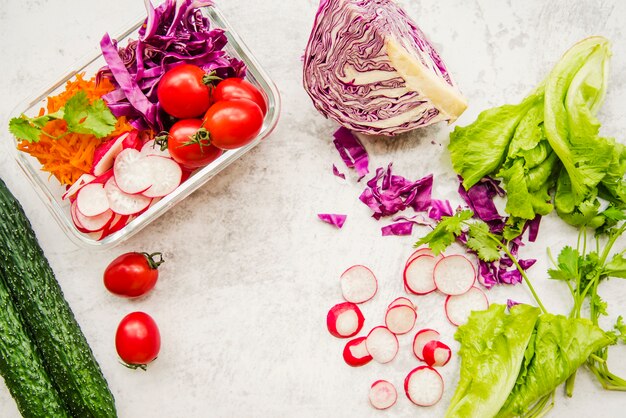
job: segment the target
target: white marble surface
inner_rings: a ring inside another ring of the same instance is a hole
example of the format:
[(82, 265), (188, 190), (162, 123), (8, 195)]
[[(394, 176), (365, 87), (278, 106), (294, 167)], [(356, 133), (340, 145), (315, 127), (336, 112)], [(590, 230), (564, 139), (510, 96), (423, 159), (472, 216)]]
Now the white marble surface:
[[(343, 183), (331, 175), (331, 163), (341, 164), (330, 138), (336, 126), (316, 113), (301, 85), (301, 58), (318, 1), (218, 1), (220, 6), (279, 86), (284, 106), (280, 124), (272, 137), (122, 246), (102, 252), (79, 249), (62, 234), (7, 152), (0, 153), (0, 174), (22, 203), (117, 400), (120, 417), (290, 417), (441, 416), (454, 389), (458, 371), (457, 356), (442, 371), (447, 384), (444, 399), (429, 410), (414, 406), (401, 393), (397, 404), (387, 412), (374, 411), (367, 403), (369, 383), (381, 378), (390, 379), (402, 393), (403, 376), (418, 363), (410, 356), (409, 337), (402, 338), (400, 356), (389, 365), (372, 364), (356, 370), (345, 365), (340, 354), (345, 343), (328, 335), (324, 321), (328, 308), (341, 300), (337, 277), (347, 267), (358, 262), (370, 266), (380, 278), (380, 294), (363, 306), (368, 328), (380, 323), (386, 303), (403, 294), (400, 269), (416, 237), (380, 237), (379, 224), (369, 217), (368, 209), (356, 199), (362, 189), (353, 176)], [(525, 1), (404, 1), (399, 1), (435, 43), (471, 104), (458, 123), (468, 124), (483, 108), (521, 99), (544, 75), (565, 49), (584, 36), (602, 34), (613, 41), (612, 73), (608, 95), (600, 116), (605, 134), (624, 138), (626, 90), (626, 2), (593, 0)], [(143, 11), (142, 1), (1, 0), (0, 25), (3, 34), (0, 67), (0, 120), (4, 122), (17, 102), (38, 91), (93, 48), (106, 30), (116, 33)], [(454, 178), (446, 151), (448, 126), (440, 125), (391, 140), (367, 142), (372, 169), (393, 161), (396, 172), (410, 178), (435, 173), (435, 196), (455, 198)], [(105, 265), (118, 254), (130, 250), (163, 251), (167, 260), (155, 290), (144, 299), (130, 302), (107, 294), (100, 280)], [(152, 313), (162, 332), (162, 353), (147, 372), (129, 370), (119, 364), (112, 339), (119, 320), (133, 309)], [(624, 394), (603, 392), (587, 372), (581, 372), (573, 399), (564, 399), (561, 390), (551, 416), (623, 417)], [(552, 217), (545, 222), (537, 242), (523, 253), (540, 259), (532, 274), (545, 303), (553, 312), (565, 312), (570, 304), (565, 287), (545, 280), (546, 246), (557, 249), (573, 240), (574, 232)], [(439, 328), (456, 351), (452, 327), (444, 320), (440, 295), (412, 299), (419, 304), (419, 324)], [(609, 301), (610, 320), (626, 312), (626, 283), (617, 280), (605, 284), (602, 291)], [(347, 223), (340, 232), (316, 220), (317, 212), (348, 213)], [(528, 291), (521, 287), (492, 290), (490, 300), (500, 302), (509, 297), (530, 302)], [(0, 417), (20, 416), (4, 385), (0, 389)], [(612, 366), (626, 375), (626, 347), (611, 348)], [(10, 141), (3, 127), (2, 142)]]

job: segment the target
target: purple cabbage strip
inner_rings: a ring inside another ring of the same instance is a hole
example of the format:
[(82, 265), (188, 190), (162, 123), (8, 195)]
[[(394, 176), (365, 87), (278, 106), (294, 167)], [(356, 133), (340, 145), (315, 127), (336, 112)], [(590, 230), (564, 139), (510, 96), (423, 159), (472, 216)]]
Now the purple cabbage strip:
[(357, 137), (352, 134), (348, 129), (341, 127), (334, 134), (334, 144), (342, 159), (348, 168), (354, 168), (359, 176), (359, 181), (370, 172), (368, 167), (369, 161), (367, 152), (362, 144)]
[(450, 203), (448, 200), (442, 200), (432, 199), (431, 201), (430, 208), (428, 212), (428, 216), (432, 219), (438, 221), (444, 216), (453, 216), (454, 213)]
[(527, 221), (524, 227), (524, 229), (528, 229), (529, 233), (528, 236), (528, 240), (531, 242), (535, 242), (537, 237), (541, 219), (541, 215), (536, 215), (534, 219)]
[(518, 305), (522, 303), (515, 301), (511, 299), (507, 299), (507, 300), (506, 304), (509, 311), (510, 311), (512, 307)]
[(382, 236), (388, 236), (392, 235), (397, 236), (402, 236), (411, 235), (414, 222), (410, 221), (402, 221), (385, 226), (381, 228)]
[(339, 214), (317, 214), (318, 218), (323, 221), (332, 225), (340, 229), (344, 224), (347, 217), (347, 215)]
[(498, 212), (493, 200), (494, 197), (498, 195), (502, 196), (503, 191), (500, 187), (498, 181), (491, 179), (487, 177), (467, 190), (463, 187), (461, 178), (459, 177), (461, 182), (458, 191), (463, 199), (478, 218), (486, 222), (495, 221), (503, 222), (503, 218)]
[(332, 168), (333, 174), (338, 177), (344, 179), (346, 178), (345, 174), (341, 173), (335, 165), (334, 163), (332, 166)]

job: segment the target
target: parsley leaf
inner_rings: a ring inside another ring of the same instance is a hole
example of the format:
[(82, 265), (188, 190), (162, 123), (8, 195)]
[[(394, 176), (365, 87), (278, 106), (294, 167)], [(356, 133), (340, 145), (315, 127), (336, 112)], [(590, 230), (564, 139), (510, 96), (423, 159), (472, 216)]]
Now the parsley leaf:
[(11, 119), (9, 123), (9, 130), (16, 138), (21, 140), (25, 140), (29, 142), (38, 142), (41, 129), (32, 125), (25, 117), (17, 117)]
[(575, 281), (579, 273), (579, 263), (580, 255), (576, 250), (569, 246), (564, 246), (558, 257), (558, 264), (556, 269), (549, 269), (548, 273), (551, 279), (566, 281), (573, 280)]
[(467, 246), (476, 252), (479, 258), (484, 261), (495, 261), (501, 259), (500, 250), (500, 244), (492, 238), (493, 234), (491, 233), (487, 224), (479, 221), (471, 224), (468, 231), (468, 235)]
[(603, 273), (608, 276), (613, 277), (626, 278), (626, 260), (623, 255), (624, 254), (619, 253), (614, 255), (610, 262), (605, 265)]
[(448, 217), (443, 217), (434, 229), (428, 234), (416, 242), (415, 248), (427, 243), (435, 255), (437, 255), (443, 251), (457, 239), (455, 238), (463, 232), (463, 222), (467, 221), (473, 216), (473, 212), (469, 210), (465, 210)]
[(613, 328), (617, 331), (617, 339), (624, 343), (626, 343), (626, 325), (623, 321), (623, 318), (620, 314), (617, 319), (616, 323)]

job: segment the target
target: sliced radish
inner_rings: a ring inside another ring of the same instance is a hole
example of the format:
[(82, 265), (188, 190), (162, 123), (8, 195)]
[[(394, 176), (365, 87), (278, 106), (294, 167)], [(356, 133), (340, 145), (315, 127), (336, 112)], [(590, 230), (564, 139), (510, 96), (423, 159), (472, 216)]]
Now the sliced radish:
[(345, 302), (333, 306), (329, 311), (327, 315), (327, 326), (330, 333), (337, 338), (348, 338), (357, 334), (362, 328), (364, 321), (362, 313), (356, 304), (349, 302)]
[(347, 364), (353, 367), (359, 367), (364, 365), (368, 363), (372, 360), (372, 357), (367, 350), (365, 342), (366, 337), (358, 337), (358, 338), (348, 341), (344, 348), (343, 353), (343, 358)]
[(442, 377), (436, 370), (428, 366), (419, 366), (410, 372), (405, 379), (404, 386), (406, 395), (410, 401), (419, 406), (431, 406), (437, 403), (441, 398), (443, 394), (444, 384)]
[(140, 150), (142, 145), (144, 141), (143, 137), (138, 130), (134, 129), (134, 130), (130, 131), (128, 136), (124, 140), (122, 144), (124, 150), (130, 148), (137, 150)]
[(106, 228), (110, 223), (114, 217), (115, 214), (109, 209), (103, 213), (95, 216), (86, 216), (77, 209), (75, 215), (78, 221), (82, 227), (89, 232), (100, 231)]
[(434, 255), (432, 251), (429, 247), (423, 247), (416, 250), (410, 255), (405, 264), (406, 265), (407, 265), (416, 258), (422, 255), (425, 255), (434, 256)]
[(180, 185), (182, 177), (182, 170), (179, 164), (172, 159), (159, 156), (147, 156), (146, 159), (150, 169), (153, 174), (152, 179), (153, 185), (141, 194), (145, 196), (154, 198), (157, 197), (163, 197), (175, 190)]
[(483, 291), (476, 287), (471, 287), (469, 291), (461, 295), (451, 296), (446, 297), (445, 308), (447, 319), (454, 325), (460, 326), (466, 322), (469, 316), (472, 311), (480, 311), (488, 309), (489, 305), (487, 297)]
[(445, 344), (439, 341), (433, 340), (425, 345), (423, 349), (423, 356), (424, 360), (428, 366), (435, 367), (443, 366), (448, 363), (451, 357), (451, 351), (449, 347)]
[(142, 154), (138, 151), (132, 148), (128, 148), (120, 152), (116, 159), (113, 167), (115, 180), (119, 189), (128, 194), (135, 194), (144, 192), (153, 185), (153, 172), (150, 168), (150, 161)]
[(391, 309), (392, 307), (399, 306), (408, 306), (414, 309), (415, 310), (417, 310), (417, 308), (411, 300), (405, 297), (398, 297), (393, 301), (389, 304), (387, 309)]
[(388, 309), (385, 316), (385, 325), (393, 334), (404, 334), (410, 332), (414, 327), (417, 317), (416, 311), (412, 307), (404, 305), (400, 305)]
[(106, 195), (110, 204), (110, 209), (120, 215), (130, 215), (138, 213), (149, 206), (152, 200), (151, 198), (138, 194), (131, 195), (123, 192), (117, 185), (115, 178), (111, 178), (105, 185)]
[(406, 288), (412, 293), (419, 295), (424, 295), (436, 290), (435, 283), (433, 279), (433, 272), (436, 262), (435, 256), (421, 255), (411, 261), (404, 269), (404, 283)]
[(424, 361), (423, 352), (425, 345), (431, 341), (439, 341), (440, 337), (440, 333), (438, 331), (431, 329), (422, 329), (416, 333), (413, 342), (413, 350), (414, 354), (419, 360)]
[(171, 156), (168, 149), (161, 150), (161, 147), (158, 145), (156, 145), (154, 140), (150, 140), (145, 143), (141, 149), (141, 153), (146, 156), (150, 156), (151, 155), (164, 157), (171, 158)]
[(367, 267), (360, 265), (356, 265), (347, 269), (340, 277), (342, 293), (345, 300), (354, 303), (362, 303), (371, 299), (375, 294), (378, 287), (377, 280), (373, 272)]
[(433, 276), (435, 284), (438, 290), (447, 295), (460, 295), (470, 290), (474, 283), (476, 278), (476, 271), (471, 261), (467, 258), (461, 255), (451, 255), (441, 259), (437, 262), (433, 271)]
[(99, 215), (110, 209), (110, 207), (107, 195), (102, 184), (90, 183), (81, 188), (77, 194), (76, 203), (77, 201), (77, 210), (86, 216), (94, 216)]
[(62, 201), (73, 196), (84, 186), (95, 180), (95, 177), (90, 174), (85, 173), (78, 178), (67, 190), (62, 196)]
[(397, 392), (394, 386), (389, 382), (385, 380), (379, 380), (374, 382), (371, 386), (369, 394), (369, 400), (372, 406), (377, 409), (382, 410), (389, 408), (395, 404), (397, 399)]
[(105, 230), (105, 236), (110, 235), (120, 230), (127, 224), (130, 217), (129, 215), (120, 215), (115, 213), (113, 218), (110, 223)]
[(116, 137), (101, 144), (95, 149), (93, 159), (92, 174), (99, 176), (108, 170), (113, 167), (114, 161), (117, 156), (123, 149), (123, 141), (129, 136), (129, 132), (125, 132)]
[(387, 327), (379, 326), (371, 330), (366, 339), (366, 346), (367, 350), (373, 358), (376, 361), (380, 363), (387, 363), (393, 360), (398, 352), (399, 348), (399, 344), (396, 335), (391, 332)]
[(104, 231), (95, 231), (91, 232), (88, 232), (84, 234), (91, 239), (95, 241), (100, 241), (104, 236)]
[(76, 200), (70, 205), (70, 212), (72, 220), (76, 228), (81, 232), (86, 233), (91, 231), (86, 230), (80, 222), (77, 216)]

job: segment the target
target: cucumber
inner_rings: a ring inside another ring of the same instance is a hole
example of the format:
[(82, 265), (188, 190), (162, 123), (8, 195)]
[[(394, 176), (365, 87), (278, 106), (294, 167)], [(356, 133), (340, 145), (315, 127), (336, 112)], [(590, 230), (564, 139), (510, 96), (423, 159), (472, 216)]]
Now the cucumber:
[(31, 338), (40, 351), (47, 371), (71, 415), (79, 418), (98, 417), (117, 417), (114, 400), (106, 381), (68, 304), (64, 298), (61, 289), (21, 206), (0, 178), (0, 270), (3, 274), (7, 288)]
[(0, 372), (11, 394), (15, 400), (20, 413), (25, 417), (45, 418), (50, 417), (69, 417), (66, 411), (60, 396), (46, 372), (40, 354), (28, 334), (6, 288), (2, 272), (0, 272), (0, 331)]

